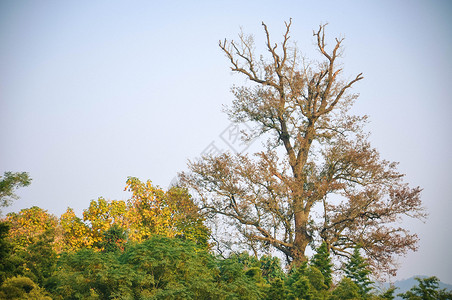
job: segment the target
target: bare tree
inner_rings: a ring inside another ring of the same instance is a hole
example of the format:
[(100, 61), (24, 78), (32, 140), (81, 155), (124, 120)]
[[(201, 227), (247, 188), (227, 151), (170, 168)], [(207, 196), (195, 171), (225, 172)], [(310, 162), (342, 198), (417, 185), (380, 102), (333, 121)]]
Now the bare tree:
[(410, 188), (403, 180), (403, 175), (396, 170), (396, 164), (381, 159), (377, 150), (372, 148), (363, 129), (367, 116), (355, 116), (348, 112), (358, 95), (350, 93), (352, 86), (363, 78), (361, 73), (349, 80), (342, 79), (343, 70), (338, 63), (342, 48), (343, 39), (335, 39), (334, 47), (328, 50), (325, 38), (325, 24), (313, 33), (322, 59), (317, 62), (308, 62), (301, 55), (295, 44), (289, 43), (291, 22), (285, 23), (285, 31), (280, 44), (272, 42), (266, 25), (262, 23), (266, 39), (267, 57), (256, 55), (253, 37), (240, 34), (238, 42), (225, 40), (218, 43), (230, 62), (232, 71), (246, 76), (250, 82), (249, 86), (233, 87), (234, 102), (226, 111), (233, 122), (253, 122), (260, 128), (247, 138), (267, 137), (265, 149), (253, 156), (225, 154), (217, 156), (206, 156), (188, 164), (191, 172), (181, 175), (184, 183), (192, 189), (203, 210), (212, 216), (222, 216), (233, 223), (249, 244), (274, 247), (284, 253), (289, 263), (298, 264), (307, 260), (305, 252), (308, 246), (325, 241), (332, 254), (348, 258), (356, 244), (364, 249), (371, 264), (380, 270), (395, 273), (394, 257), (416, 249), (417, 236), (396, 225), (404, 215), (416, 218), (425, 218), (420, 199), (420, 187)]

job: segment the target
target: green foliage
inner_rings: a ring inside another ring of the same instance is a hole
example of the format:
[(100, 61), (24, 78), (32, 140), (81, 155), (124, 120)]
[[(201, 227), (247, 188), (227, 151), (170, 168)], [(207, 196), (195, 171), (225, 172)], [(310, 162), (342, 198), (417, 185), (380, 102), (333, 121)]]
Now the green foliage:
[(324, 291), (328, 289), (329, 288), (325, 283), (325, 279), (321, 271), (315, 267), (311, 266), (307, 268), (307, 270), (306, 274), (312, 287), (317, 291)]
[(262, 275), (267, 281), (268, 282), (272, 282), (276, 280), (281, 279), (285, 277), (285, 274), (281, 267), (281, 262), (279, 258), (266, 255), (265, 255), (260, 258), (259, 263), (260, 261), (260, 268), (262, 271)]
[(350, 278), (346, 277), (344, 277), (339, 283), (332, 293), (331, 300), (338, 300), (357, 299), (361, 299), (361, 297), (359, 293), (359, 288)]
[(327, 287), (324, 282), (324, 278), (322, 274), (317, 268), (304, 263), (299, 268), (294, 268), (288, 276), (285, 284), (286, 288), (287, 299), (327, 299), (329, 292)]
[(307, 267), (305, 263), (301, 267), (296, 269), (291, 275), (288, 279), (288, 284), (287, 285), (289, 288), (288, 299), (303, 299), (310, 300), (314, 298), (313, 292), (313, 288), (310, 283), (306, 273)]
[(234, 257), (222, 260), (218, 260), (217, 264), (219, 268), (218, 283), (221, 291), (222, 299), (260, 299), (261, 295), (258, 286), (255, 284), (262, 284), (260, 271), (255, 267), (250, 268), (245, 274), (243, 265)]
[[(0, 241), (3, 245), (0, 254), (3, 263), (1, 273), (3, 283), (0, 288), (0, 299), (50, 299), (49, 295), (54, 299), (269, 299), (305, 299), (309, 300), (326, 299), (338, 300), (347, 299), (394, 299), (394, 290), (390, 289), (378, 297), (370, 293), (367, 265), (356, 248), (345, 270), (347, 275), (335, 287), (332, 283), (329, 287), (322, 272), (318, 267), (329, 266), (328, 257), (320, 247), (309, 265), (305, 263), (293, 269), (287, 274), (282, 271), (279, 258), (264, 256), (259, 259), (245, 252), (222, 259), (215, 258), (203, 245), (181, 237), (152, 236), (147, 240), (140, 242), (127, 241), (126, 231), (116, 223), (104, 232), (100, 243), (91, 248), (83, 248), (77, 251), (63, 252), (58, 260), (54, 247), (55, 230), (48, 229), (22, 243), (11, 243), (7, 236), (9, 223), (0, 223)], [(451, 299), (451, 294), (438, 289), (438, 278), (419, 280), (419, 285), (401, 296), (406, 299)], [(363, 282), (366, 289), (363, 295), (359, 283)]]
[(265, 299), (272, 300), (282, 300), (287, 299), (288, 288), (285, 285), (285, 281), (279, 278), (276, 278), (271, 284), (269, 288), (266, 291), (266, 295)]
[(64, 254), (59, 261), (58, 269), (47, 283), (46, 287), (52, 292), (54, 299), (226, 299), (260, 299), (260, 291), (255, 287), (263, 281), (259, 271), (252, 268), (245, 272), (242, 265), (233, 259), (217, 260), (209, 252), (193, 242), (179, 239), (159, 236), (154, 236), (141, 243), (127, 244), (123, 253), (118, 251), (104, 252), (99, 252), (92, 249), (83, 249), (79, 251)]
[(19, 300), (25, 300), (29, 299), (38, 300), (52, 300), (44, 289), (41, 288), (29, 278), (20, 276), (7, 279), (0, 287), (0, 299)]
[(54, 230), (50, 229), (37, 237), (35, 242), (29, 245), (25, 248), (20, 248), (15, 251), (12, 257), (17, 267), (14, 273), (17, 275), (22, 275), (28, 277), (38, 284), (42, 286), (45, 282), (52, 274), (55, 269), (57, 257), (57, 255), (52, 245), (54, 240)]
[(213, 257), (207, 252), (201, 249), (192, 242), (163, 237), (155, 236), (150, 239), (140, 244), (131, 246), (120, 258), (121, 263), (128, 265), (132, 268), (132, 273), (134, 277), (134, 281), (138, 283), (139, 289), (135, 289), (134, 295), (138, 297), (151, 297), (159, 298), (174, 297), (180, 299), (200, 299), (213, 296), (211, 291), (215, 291), (213, 278), (214, 272)]
[(365, 259), (361, 256), (359, 247), (355, 247), (353, 253), (350, 258), (348, 263), (346, 265), (344, 270), (347, 277), (351, 279), (359, 288), (359, 293), (364, 299), (370, 295), (369, 293), (372, 289), (371, 285), (374, 283), (370, 280), (369, 276), (371, 272)]
[[(59, 220), (39, 207), (24, 208), (18, 213), (9, 213), (4, 221), (0, 222), (0, 299), (52, 299), (92, 299), (313, 299), (394, 299), (394, 288), (378, 296), (371, 294), (370, 269), (356, 247), (344, 269), (346, 276), (335, 287), (332, 281), (332, 266), (327, 244), (320, 245), (309, 264), (305, 263), (287, 273), (282, 270), (279, 258), (264, 255), (260, 259), (245, 252), (233, 255), (226, 259), (215, 258), (209, 250), (210, 231), (204, 224), (204, 219), (186, 189), (175, 187), (165, 192), (148, 181), (144, 183), (135, 178), (129, 178), (127, 189), (133, 193), (132, 198), (127, 201), (108, 201), (102, 198), (92, 202), (81, 220), (70, 208)], [(450, 293), (438, 289), (438, 279), (434, 277), (417, 281), (420, 285), (401, 295), (404, 299), (452, 299)], [(25, 173), (17, 177), (8, 174), (9, 185), (3, 179), (2, 184), (11, 188), (1, 191), (11, 196), (15, 187), (29, 184)]]
[(324, 242), (316, 249), (316, 253), (311, 260), (311, 265), (317, 268), (322, 274), (324, 278), (324, 283), (328, 288), (331, 286), (332, 282), (332, 265), (330, 255), (329, 253), (327, 244)]
[(392, 286), (388, 289), (384, 291), (383, 292), (380, 296), (381, 299), (393, 300), (395, 297), (395, 295), (394, 294), (397, 288)]
[(50, 277), (54, 269), (56, 261), (56, 249), (55, 239), (57, 227), (57, 219), (46, 211), (35, 206), (27, 209), (23, 209), (18, 213), (9, 213), (6, 219), (10, 226), (7, 239), (10, 246), (9, 254), (3, 258), (5, 266), (2, 276), (3, 281), (6, 277), (17, 276), (24, 276), (29, 278), (38, 284), (43, 284), (48, 277)]
[(254, 256), (250, 256), (248, 252), (244, 251), (239, 254), (232, 254), (229, 258), (241, 264), (245, 271), (251, 268), (256, 268), (260, 270), (261, 275), (263, 279), (265, 279), (266, 283), (270, 283), (278, 278), (281, 279), (286, 276), (281, 268), (281, 263), (279, 258), (270, 256), (264, 255), (259, 259)]
[(229, 258), (228, 259), (236, 262), (242, 265), (243, 268), (246, 269), (254, 267), (258, 267), (260, 266), (260, 262), (258, 258), (252, 255), (249, 255), (249, 253), (245, 251), (242, 252), (238, 254), (236, 253), (231, 254)]
[(9, 258), (12, 251), (13, 247), (10, 242), (7, 238), (10, 226), (9, 222), (0, 222), (0, 284), (2, 284), (9, 274), (13, 273), (14, 267)]
[(74, 253), (64, 254), (61, 258), (58, 264), (58, 270), (54, 273), (53, 277), (48, 280), (46, 287), (52, 292), (54, 299), (96, 299), (96, 297), (107, 299), (113, 290), (117, 289), (125, 283), (119, 278), (115, 278), (117, 281), (111, 279), (109, 270), (115, 270), (118, 264), (115, 258), (109, 254), (103, 254), (92, 249), (83, 249)]
[[(9, 206), (12, 201), (18, 199), (18, 197), (15, 193), (15, 190), (20, 187), (28, 186), (31, 182), (31, 178), (29, 176), (27, 172), (23, 172), (19, 173), (5, 172), (3, 176), (0, 176), (0, 207), (4, 207)], [(0, 212), (1, 214), (1, 209)]]
[(103, 252), (115, 252), (120, 251), (120, 252), (124, 251), (125, 244), (127, 240), (127, 234), (125, 229), (116, 224), (115, 224), (105, 232), (103, 233), (103, 237), (97, 246), (100, 250), (101, 248)]
[(418, 285), (413, 287), (408, 291), (404, 293), (397, 294), (404, 299), (413, 300), (422, 300), (445, 299), (452, 299), (452, 292), (448, 291), (444, 289), (440, 290), (439, 287), (439, 279), (434, 276), (433, 277), (423, 278), (425, 279), (418, 278), (414, 278), (418, 281)]

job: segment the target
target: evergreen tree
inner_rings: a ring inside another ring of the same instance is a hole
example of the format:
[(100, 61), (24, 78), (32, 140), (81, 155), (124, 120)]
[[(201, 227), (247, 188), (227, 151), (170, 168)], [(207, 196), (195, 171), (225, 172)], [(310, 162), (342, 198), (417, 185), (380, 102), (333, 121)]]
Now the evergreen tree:
[(287, 295), (288, 291), (283, 280), (279, 278), (276, 278), (271, 284), (270, 286), (265, 293), (266, 297), (265, 299), (270, 300), (283, 300), (287, 299)]
[(310, 266), (305, 263), (300, 266), (300, 267), (292, 269), (291, 273), (288, 276), (286, 282), (287, 299), (303, 299), (307, 300), (322, 299), (327, 299), (329, 295), (328, 288), (324, 283), (324, 278), (322, 274), (316, 267)]
[(423, 299), (421, 300), (448, 299), (452, 299), (452, 292), (444, 290), (445, 289), (439, 290), (439, 279), (434, 276), (422, 279), (420, 278), (414, 278), (418, 281), (418, 285), (413, 287), (408, 291), (397, 295), (404, 299), (413, 300)]
[(397, 287), (391, 286), (391, 287), (383, 292), (379, 297), (383, 299), (392, 300), (396, 297), (395, 296), (394, 294), (397, 289)]
[(334, 290), (331, 297), (328, 299), (333, 300), (360, 299), (359, 288), (350, 278), (344, 277), (337, 286)]
[(355, 247), (354, 251), (349, 260), (348, 264), (346, 264), (345, 269), (346, 276), (352, 280), (359, 288), (359, 293), (363, 298), (367, 298), (372, 287), (371, 286), (373, 282), (370, 280), (369, 276), (371, 273), (370, 269), (368, 268), (368, 264), (365, 260), (360, 253), (360, 247)]
[(260, 269), (262, 270), (262, 274), (263, 276), (269, 283), (278, 279), (281, 279), (285, 277), (285, 274), (281, 267), (281, 263), (279, 258), (265, 255), (260, 258)]
[(316, 252), (311, 261), (311, 265), (318, 269), (322, 274), (324, 278), (324, 282), (328, 289), (331, 285), (332, 281), (332, 265), (330, 256), (327, 244), (324, 242), (317, 248)]

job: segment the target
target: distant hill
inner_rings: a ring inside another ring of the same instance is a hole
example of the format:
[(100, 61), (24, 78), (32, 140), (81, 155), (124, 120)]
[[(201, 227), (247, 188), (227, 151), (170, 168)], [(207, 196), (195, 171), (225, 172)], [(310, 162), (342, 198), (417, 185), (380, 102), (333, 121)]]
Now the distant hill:
[[(404, 293), (409, 290), (414, 286), (418, 285), (418, 281), (415, 280), (415, 277), (422, 278), (426, 278), (430, 276), (421, 275), (417, 275), (407, 279), (394, 282), (394, 286), (398, 288), (395, 292), (395, 296), (396, 295), (400, 293)], [(444, 289), (452, 291), (452, 284), (448, 284), (441, 282), (439, 284), (439, 289)], [(389, 283), (382, 284), (385, 289), (389, 287)], [(395, 300), (400, 300), (403, 298), (397, 297), (396, 296)]]

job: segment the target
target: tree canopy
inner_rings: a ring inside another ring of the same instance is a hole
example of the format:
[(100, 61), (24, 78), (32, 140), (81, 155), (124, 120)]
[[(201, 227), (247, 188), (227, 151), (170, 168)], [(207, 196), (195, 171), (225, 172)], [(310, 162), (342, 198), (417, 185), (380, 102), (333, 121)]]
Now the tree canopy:
[[(92, 202), (79, 219), (71, 208), (59, 218), (36, 206), (7, 215), (0, 224), (0, 299), (267, 299), (393, 299), (394, 288), (379, 294), (371, 288), (370, 271), (357, 246), (347, 264), (337, 272), (331, 264), (329, 249), (325, 241), (320, 245), (310, 261), (284, 269), (279, 258), (266, 255), (258, 256), (256, 252), (231, 253), (224, 257), (216, 256), (208, 243), (209, 231), (204, 224), (204, 219), (186, 189), (174, 187), (166, 191), (152, 185), (150, 181), (144, 182), (132, 177), (128, 180), (126, 188), (133, 193), (128, 201), (106, 200), (102, 198)], [(419, 286), (401, 295), (406, 299), (420, 299), (424, 297), (440, 297), (437, 299), (450, 299), (450, 293), (444, 290), (438, 290), (438, 279), (419, 280)], [(342, 271), (347, 275), (337, 282)]]
[[(313, 34), (321, 60), (308, 60), (291, 40), (290, 33), (292, 21), (286, 24), (281, 43), (273, 43), (267, 26), (263, 23), (266, 54), (258, 55), (253, 37), (241, 33), (237, 41), (220, 41), (219, 46), (231, 64), (231, 70), (247, 78), (249, 85), (232, 87), (234, 101), (226, 110), (230, 119), (238, 123), (248, 122), (256, 129), (244, 139), (262, 138), (264, 149), (254, 155), (225, 153), (218, 155), (207, 155), (189, 163), (190, 172), (181, 174), (182, 181), (190, 189), (201, 208), (212, 220), (216, 218), (227, 222), (241, 235), (240, 244), (255, 250), (273, 247), (281, 252), (289, 263), (297, 265), (307, 261), (306, 250), (309, 246), (325, 242), (329, 251), (337, 258), (350, 256), (356, 244), (360, 244), (371, 265), (379, 270), (394, 273), (396, 269), (394, 258), (416, 248), (417, 236), (405, 228), (394, 225), (405, 216), (424, 218), (424, 212), (421, 204), (419, 187), (411, 187), (403, 181), (404, 175), (397, 171), (397, 164), (380, 158), (378, 151), (371, 146), (364, 128), (367, 116), (355, 116), (349, 111), (358, 96), (350, 91), (363, 77), (361, 73), (347, 80), (340, 62), (344, 39), (335, 39), (332, 46), (328, 45), (323, 24)], [(315, 211), (321, 211), (320, 216), (316, 216)]]
[(359, 294), (364, 298), (367, 298), (372, 288), (371, 286), (373, 282), (370, 280), (370, 276), (371, 272), (368, 267), (368, 265), (365, 260), (360, 253), (360, 247), (356, 246), (354, 250), (352, 255), (351, 255), (350, 259), (346, 265), (344, 270), (347, 277), (349, 278), (357, 285)]
[(167, 192), (152, 184), (150, 180), (143, 182), (134, 177), (129, 177), (126, 183), (126, 190), (132, 193), (131, 197), (128, 201), (118, 200), (107, 200), (101, 197), (97, 200), (92, 200), (88, 208), (83, 211), (83, 219), (75, 215), (74, 211), (70, 207), (61, 217), (61, 225), (63, 232), (63, 241), (62, 246), (67, 250), (77, 250), (85, 247), (102, 249), (106, 246), (105, 241), (105, 235), (114, 225), (118, 231), (124, 231), (125, 239), (138, 242), (143, 241), (154, 235), (158, 235), (188, 239), (208, 247), (209, 230), (204, 224), (204, 218), (199, 213), (198, 208), (193, 202), (192, 198), (184, 188), (172, 187)]
[(448, 291), (444, 289), (439, 289), (439, 279), (435, 276), (424, 278), (415, 277), (415, 279), (418, 283), (418, 285), (414, 286), (409, 290), (407, 292), (398, 294), (398, 295), (404, 299), (413, 300), (430, 300), (437, 299), (441, 300), (452, 299), (452, 291)]
[[(18, 199), (18, 197), (15, 193), (15, 190), (20, 187), (28, 186), (31, 182), (31, 178), (27, 172), (15, 172), (17, 173), (9, 172), (5, 172), (3, 176), (0, 176), (0, 207), (5, 207), (10, 205), (12, 201)], [(1, 215), (1, 209), (0, 212)]]

